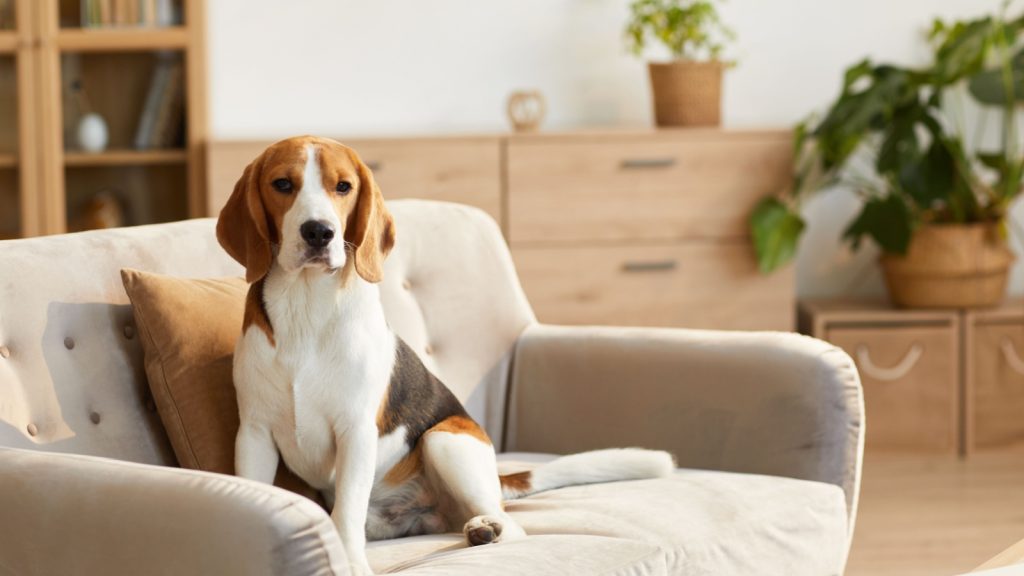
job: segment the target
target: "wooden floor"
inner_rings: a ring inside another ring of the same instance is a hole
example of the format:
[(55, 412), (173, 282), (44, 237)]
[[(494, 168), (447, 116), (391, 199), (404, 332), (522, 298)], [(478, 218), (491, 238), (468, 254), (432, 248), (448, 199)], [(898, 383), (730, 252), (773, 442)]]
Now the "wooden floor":
[(971, 571), (1009, 546), (1024, 538), (1024, 443), (1010, 448), (981, 452), (965, 460), (949, 457), (868, 453), (865, 457), (860, 507), (846, 576), (879, 576), (952, 575)]

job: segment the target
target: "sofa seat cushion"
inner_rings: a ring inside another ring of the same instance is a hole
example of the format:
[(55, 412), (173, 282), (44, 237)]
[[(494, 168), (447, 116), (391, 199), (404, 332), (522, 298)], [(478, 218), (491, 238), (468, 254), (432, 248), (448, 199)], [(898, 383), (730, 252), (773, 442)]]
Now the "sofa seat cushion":
[[(505, 508), (531, 534), (524, 540), (466, 549), (459, 534), (418, 537), (370, 543), (369, 559), (377, 572), (409, 575), (564, 574), (775, 574), (823, 576), (842, 573), (848, 541), (846, 504), (842, 490), (835, 485), (780, 477), (681, 469), (671, 478), (568, 487), (509, 502)], [(499, 457), (502, 473), (525, 470), (550, 457), (508, 453)]]

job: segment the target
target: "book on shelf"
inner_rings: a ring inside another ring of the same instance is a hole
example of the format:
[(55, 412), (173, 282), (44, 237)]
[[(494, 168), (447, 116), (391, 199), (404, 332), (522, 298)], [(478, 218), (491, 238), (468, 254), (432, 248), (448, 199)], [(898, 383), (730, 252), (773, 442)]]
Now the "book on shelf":
[(135, 148), (142, 150), (174, 147), (179, 141), (183, 125), (184, 105), (184, 68), (180, 55), (172, 52), (158, 54), (158, 60), (154, 69), (134, 139)]
[(177, 25), (181, 21), (174, 0), (81, 0), (81, 24), (83, 28), (98, 28), (135, 26), (164, 27)]

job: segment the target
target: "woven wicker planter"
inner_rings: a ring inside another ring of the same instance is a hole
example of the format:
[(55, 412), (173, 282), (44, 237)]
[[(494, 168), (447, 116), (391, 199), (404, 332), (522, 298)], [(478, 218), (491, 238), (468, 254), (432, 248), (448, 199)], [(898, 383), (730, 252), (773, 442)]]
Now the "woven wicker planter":
[(657, 126), (718, 126), (721, 122), (721, 93), (723, 64), (717, 61), (705, 62), (679, 60), (665, 63), (649, 62), (649, 70), (653, 96), (655, 117)]
[(906, 257), (884, 255), (881, 260), (891, 299), (898, 306), (912, 308), (969, 308), (994, 306), (1000, 303), (1005, 295), (1009, 268), (1015, 258), (994, 224), (972, 224), (968, 225), (928, 225), (915, 232)]

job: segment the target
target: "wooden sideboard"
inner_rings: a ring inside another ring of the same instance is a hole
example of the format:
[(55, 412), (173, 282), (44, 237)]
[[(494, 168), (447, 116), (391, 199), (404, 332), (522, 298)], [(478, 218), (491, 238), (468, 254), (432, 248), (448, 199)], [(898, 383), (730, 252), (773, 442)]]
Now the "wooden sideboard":
[[(508, 240), (523, 286), (540, 320), (551, 323), (668, 326), (700, 328), (792, 330), (795, 317), (794, 275), (791, 268), (766, 276), (758, 273), (747, 228), (747, 218), (758, 198), (785, 188), (791, 175), (791, 134), (785, 131), (729, 131), (713, 129), (545, 133), (497, 136), (342, 139), (357, 150), (374, 171), (386, 198), (427, 198), (475, 205), (496, 218)], [(225, 141), (210, 143), (208, 159), (208, 212), (218, 213), (245, 165), (268, 145), (270, 141)]]

